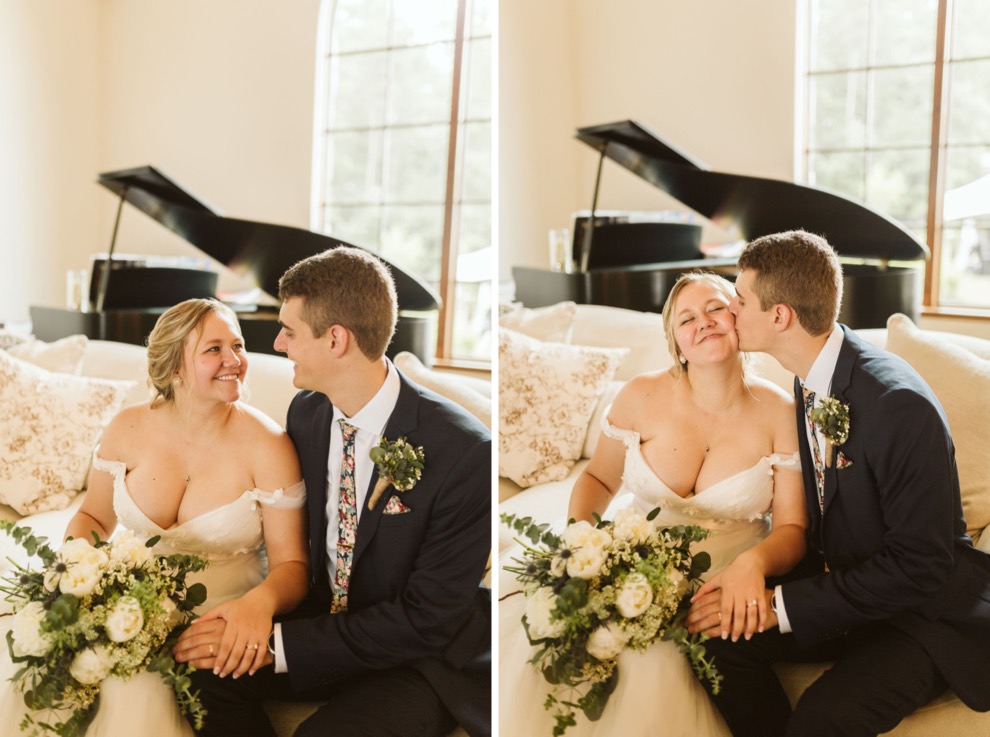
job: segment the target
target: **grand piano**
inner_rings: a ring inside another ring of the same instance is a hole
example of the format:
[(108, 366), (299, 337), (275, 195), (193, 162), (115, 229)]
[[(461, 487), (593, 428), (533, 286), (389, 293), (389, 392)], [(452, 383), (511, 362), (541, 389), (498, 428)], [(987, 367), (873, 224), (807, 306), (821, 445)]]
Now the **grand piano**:
[[(307, 230), (288, 226), (223, 217), (156, 168), (145, 166), (100, 174), (97, 182), (120, 198), (108, 257), (93, 262), (91, 294), (92, 309), (86, 311), (40, 306), (30, 306), (32, 329), (37, 338), (48, 341), (74, 334), (84, 334), (91, 338), (144, 345), (158, 317), (168, 308), (187, 298), (215, 296), (216, 273), (171, 267), (155, 267), (112, 258), (124, 202), (129, 203), (228, 268), (245, 278), (275, 300), (280, 276), (295, 262), (325, 250), (352, 244)], [(428, 314), (439, 308), (439, 297), (423, 282), (386, 261), (395, 281), (399, 311), (398, 327), (386, 354), (410, 351), (429, 365), (433, 355), (432, 339), (435, 320)], [(238, 307), (238, 315), (248, 350), (274, 354), (272, 345), (279, 329), (277, 308), (258, 304)]]
[(844, 271), (844, 295), (839, 320), (853, 328), (885, 327), (888, 316), (900, 311), (917, 322), (923, 290), (923, 270), (913, 264), (899, 265), (890, 262), (920, 262), (929, 257), (928, 247), (896, 221), (855, 201), (826, 190), (783, 181), (713, 171), (639, 123), (630, 120), (578, 129), (576, 138), (600, 152), (598, 175), (590, 215), (575, 227), (573, 255), (578, 267), (573, 274), (520, 266), (512, 267), (517, 300), (531, 308), (566, 300), (659, 312), (679, 274), (702, 268), (733, 279), (738, 272), (735, 258), (702, 258), (699, 227), (694, 248), (683, 223), (624, 223), (597, 216), (596, 209), (602, 164), (607, 157), (675, 198), (692, 210), (724, 228), (735, 227), (746, 241), (781, 231), (801, 229), (824, 236), (838, 252)]

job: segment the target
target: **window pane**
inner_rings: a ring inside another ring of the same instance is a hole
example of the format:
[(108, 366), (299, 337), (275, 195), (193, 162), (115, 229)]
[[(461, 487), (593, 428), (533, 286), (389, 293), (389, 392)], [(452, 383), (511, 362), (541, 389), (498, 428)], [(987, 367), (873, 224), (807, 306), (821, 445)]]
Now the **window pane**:
[(383, 230), (379, 253), (402, 269), (429, 283), (433, 288), (438, 289), (440, 276), (441, 245), (443, 226), (443, 205), (431, 206), (392, 206), (383, 208)]
[(382, 135), (380, 131), (364, 132), (345, 132), (328, 134), (326, 147), (327, 163), (326, 169), (327, 185), (325, 197), (328, 204), (377, 204), (382, 198), (381, 177)]
[(398, 50), (391, 54), (390, 65), (392, 80), (390, 88), (390, 101), (387, 120), (390, 124), (405, 123), (449, 122), (450, 116), (454, 44), (448, 43), (418, 48)]
[(866, 73), (861, 73), (823, 75), (812, 77), (810, 96), (812, 103), (811, 119), (813, 123), (811, 134), (811, 149), (846, 148), (857, 148), (865, 145), (866, 114)]
[(977, 307), (990, 307), (990, 217), (966, 219), (955, 225), (943, 230), (940, 282), (940, 300), (941, 304)]
[(491, 183), (492, 179), (491, 162), (491, 123), (469, 123), (460, 127), (464, 145), (464, 154), (462, 195), (464, 199), (475, 201), (489, 201), (491, 197)]
[(394, 0), (394, 24), (392, 45), (410, 45), (453, 40), (456, 34), (457, 0)]
[(393, 129), (388, 133), (388, 170), (385, 202), (416, 202), (443, 203), (445, 198), (448, 150), (448, 126), (431, 126)]
[(810, 16), (811, 57), (810, 68), (815, 71), (837, 69), (863, 68), (867, 65), (868, 43), (868, 4), (859, 0), (812, 0)]
[(876, 0), (876, 11), (873, 23), (875, 30), (876, 47), (874, 64), (879, 65), (900, 64), (916, 62), (934, 62), (937, 30), (937, 0)]
[(470, 282), (457, 282), (455, 286), (455, 297), (457, 308), (454, 314), (452, 333), (452, 353), (455, 358), (482, 360), (487, 361), (491, 360), (491, 308), (492, 300), (490, 280)]
[[(946, 164), (945, 187), (947, 197), (945, 206), (949, 206), (948, 194), (954, 190), (990, 175), (990, 145), (984, 146), (949, 147), (946, 154)], [(990, 212), (990, 190), (985, 199), (980, 198), (986, 205), (986, 209)], [(966, 196), (967, 201), (972, 201), (972, 194)], [(944, 217), (949, 218), (947, 212)]]
[(336, 53), (375, 48), (384, 48), (387, 43), (388, 24), (382, 20), (388, 18), (388, 0), (336, 0), (330, 5), (334, 13), (331, 23), (331, 52)]
[(990, 4), (983, 0), (955, 0), (954, 7), (955, 23), (952, 44), (953, 48), (952, 55), (954, 59), (983, 56), (990, 56)]
[(809, 182), (814, 186), (831, 189), (862, 202), (865, 198), (865, 155), (862, 151), (851, 153), (816, 153), (809, 157)]
[(324, 209), (323, 232), (351, 244), (375, 250), (379, 240), (379, 228), (380, 208), (376, 206), (361, 207), (339, 206)]
[(887, 70), (876, 70), (874, 80), (873, 123), (871, 147), (918, 145), (930, 146), (933, 79), (933, 66), (921, 66)]
[(867, 202), (874, 208), (903, 223), (925, 219), (927, 211), (928, 179), (930, 160), (929, 150), (925, 148), (916, 150), (876, 151), (870, 154), (867, 181)]
[(332, 58), (330, 66), (328, 117), (328, 129), (382, 126), (384, 119), (384, 106), (386, 82), (386, 53), (374, 52)]
[(492, 31), (491, 16), (491, 0), (468, 0), (467, 9), (469, 21), (467, 25), (467, 32), (470, 37), (486, 35), (490, 35)]
[[(491, 247), (492, 234), (491, 227), (491, 208), (487, 203), (483, 205), (462, 205), (459, 210), (460, 214), (460, 225), (458, 237), (458, 251), (461, 256), (471, 253), (475, 253)], [(466, 279), (466, 276), (458, 275), (458, 279)]]
[(959, 62), (951, 64), (951, 90), (949, 118), (949, 144), (972, 143), (984, 144), (990, 142), (990, 96), (987, 92), (990, 88), (990, 60)]
[(463, 81), (461, 90), (459, 119), (491, 119), (491, 39), (480, 39), (465, 43), (464, 64), (462, 71)]

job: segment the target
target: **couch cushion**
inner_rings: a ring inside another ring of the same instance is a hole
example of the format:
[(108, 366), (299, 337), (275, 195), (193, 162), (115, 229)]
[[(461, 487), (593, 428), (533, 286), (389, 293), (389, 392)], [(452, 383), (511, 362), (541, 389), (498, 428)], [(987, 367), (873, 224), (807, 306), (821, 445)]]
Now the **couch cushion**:
[(906, 315), (896, 314), (889, 318), (887, 349), (906, 360), (927, 382), (943, 405), (956, 448), (956, 458), (959, 472), (964, 515), (970, 535), (977, 533), (990, 523), (990, 457), (985, 444), (990, 428), (990, 362), (951, 342), (942, 335), (919, 329)]
[(619, 349), (606, 349), (541, 342), (506, 329), (499, 329), (499, 473), (524, 486), (562, 479), (581, 455), (590, 419), (597, 402), (627, 351)]
[(18, 513), (23, 514), (64, 508), (84, 486), (92, 453), (104, 428), (121, 405), (134, 383), (89, 378), (49, 372), (0, 352), (0, 451), (0, 502), (11, 505)]
[[(498, 513), (515, 514), (519, 516), (531, 516), (536, 522), (553, 524), (562, 527), (566, 520), (571, 490), (578, 477), (589, 462), (583, 459), (576, 463), (568, 476), (561, 480), (537, 485), (506, 496), (498, 506)], [(513, 545), (514, 532), (499, 520), (499, 550), (500, 554)], [(503, 493), (500, 479), (500, 495)]]
[(128, 380), (134, 383), (124, 402), (124, 407), (148, 401), (151, 395), (147, 382), (147, 350), (141, 346), (111, 341), (90, 340), (83, 358), (80, 374), (89, 377), (118, 380)]
[(499, 316), (499, 326), (506, 328), (541, 341), (560, 342), (569, 342), (576, 311), (575, 302), (561, 302), (550, 306), (535, 308), (526, 308), (514, 303), (508, 307), (508, 311)]
[(669, 353), (663, 327), (662, 317), (659, 313), (641, 312), (620, 308), (596, 305), (577, 305), (570, 342), (574, 344), (628, 349), (629, 353), (620, 364), (615, 375), (616, 380), (627, 380), (641, 373), (659, 370), (673, 366), (673, 360)]

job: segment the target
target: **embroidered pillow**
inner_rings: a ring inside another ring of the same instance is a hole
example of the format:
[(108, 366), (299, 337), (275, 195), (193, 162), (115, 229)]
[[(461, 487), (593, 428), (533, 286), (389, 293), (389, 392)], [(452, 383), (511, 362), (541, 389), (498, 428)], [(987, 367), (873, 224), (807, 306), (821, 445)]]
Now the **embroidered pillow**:
[(8, 504), (21, 514), (64, 508), (84, 486), (93, 451), (103, 430), (120, 406), (135, 382), (95, 379), (50, 372), (0, 352), (0, 457), (0, 503)]
[(544, 343), (503, 328), (499, 332), (499, 473), (523, 487), (565, 478), (576, 461), (581, 455), (590, 420), (600, 398), (628, 350), (595, 348), (557, 343)]
[(974, 354), (943, 335), (920, 329), (905, 315), (895, 314), (888, 319), (887, 349), (907, 361), (930, 386), (944, 408), (955, 446), (963, 509), (967, 527), (971, 535), (977, 534), (990, 523), (990, 456), (985, 447), (990, 424), (990, 361)]

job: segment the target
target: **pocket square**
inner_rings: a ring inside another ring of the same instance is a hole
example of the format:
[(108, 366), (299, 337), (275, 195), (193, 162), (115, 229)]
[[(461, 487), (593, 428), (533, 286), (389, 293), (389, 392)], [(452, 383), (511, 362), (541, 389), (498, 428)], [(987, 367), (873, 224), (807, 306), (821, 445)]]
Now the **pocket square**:
[(853, 465), (853, 461), (852, 461), (839, 450), (837, 457), (836, 465), (838, 470), (846, 468)]
[(397, 494), (393, 494), (389, 499), (383, 510), (383, 514), (390, 515), (404, 514), (412, 511), (411, 508), (406, 505), (402, 502)]

